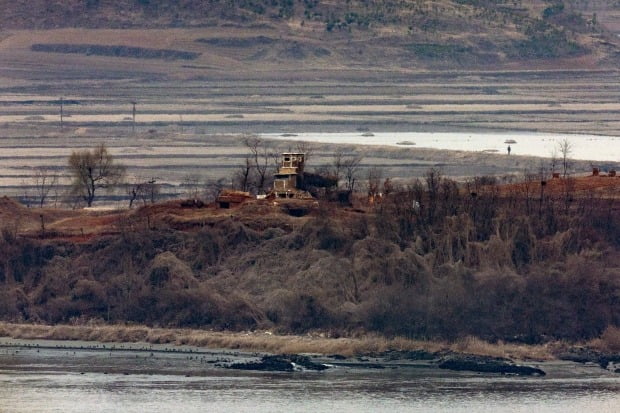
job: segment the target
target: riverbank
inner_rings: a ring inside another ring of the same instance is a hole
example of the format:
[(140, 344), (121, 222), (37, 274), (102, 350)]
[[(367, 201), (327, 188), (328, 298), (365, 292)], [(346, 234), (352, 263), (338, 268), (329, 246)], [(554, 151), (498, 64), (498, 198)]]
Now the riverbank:
[[(596, 379), (620, 380), (620, 370), (609, 367), (604, 368), (595, 361), (550, 359), (546, 360), (511, 360), (506, 358), (458, 353), (447, 349), (431, 352), (420, 349), (412, 350), (390, 350), (347, 356), (340, 354), (280, 354), (225, 348), (208, 348), (191, 345), (157, 344), (142, 342), (109, 342), (73, 340), (23, 339), (0, 337), (0, 372), (35, 372), (58, 371), (64, 374), (134, 376), (164, 376), (207, 377), (216, 375), (260, 373), (303, 373), (308, 374), (323, 372), (330, 377), (344, 373), (363, 374), (381, 377), (394, 374), (461, 379), (478, 375), (489, 378), (518, 376), (535, 378), (591, 380)], [(615, 356), (615, 362), (619, 362), (619, 357)]]
[(154, 345), (188, 346), (207, 349), (224, 349), (277, 354), (294, 354), (307, 353), (321, 355), (340, 355), (344, 357), (359, 357), (393, 351), (401, 352), (420, 351), (431, 353), (441, 352), (503, 358), (519, 361), (548, 361), (557, 360), (559, 355), (569, 353), (575, 348), (590, 348), (594, 351), (613, 353), (617, 349), (618, 329), (609, 329), (599, 338), (581, 346), (573, 345), (563, 342), (552, 342), (539, 345), (516, 344), (499, 342), (491, 343), (473, 337), (469, 337), (453, 342), (413, 340), (404, 338), (388, 338), (375, 335), (363, 335), (356, 337), (328, 337), (322, 333), (302, 335), (279, 335), (266, 331), (237, 332), (190, 329), (178, 329), (152, 328), (143, 326), (105, 325), (37, 325), (0, 322), (0, 336), (16, 340), (45, 340), (76, 341), (98, 343), (138, 343)]
[[(42, 340), (85, 341), (105, 343), (132, 343), (169, 344), (179, 346), (191, 346), (215, 349), (228, 349), (274, 353), (294, 353), (337, 354), (345, 356), (354, 356), (372, 353), (384, 352), (391, 349), (406, 350), (422, 350), (433, 352), (449, 349), (449, 343), (410, 340), (402, 338), (391, 339), (371, 335), (354, 338), (330, 338), (323, 334), (305, 335), (277, 335), (267, 331), (240, 332), (199, 330), (195, 329), (171, 329), (116, 325), (79, 326), (61, 325), (54, 326), (22, 324), (0, 323), (0, 337), (9, 337), (13, 339)], [(549, 354), (540, 347), (537, 352), (530, 349), (527, 353), (542, 359), (549, 358)], [(522, 346), (513, 346), (508, 353), (524, 356), (517, 350)], [(491, 353), (489, 348), (486, 353)], [(499, 347), (495, 353), (499, 352)]]
[[(543, 413), (564, 412), (612, 412), (619, 401), (620, 375), (601, 369), (597, 365), (562, 361), (531, 362), (526, 364), (543, 370), (546, 374), (525, 377), (508, 374), (449, 370), (438, 367), (433, 361), (399, 360), (379, 360), (374, 357), (349, 358), (342, 360), (336, 358), (312, 356), (312, 362), (330, 364), (329, 368), (321, 371), (304, 369), (282, 372), (229, 369), (224, 365), (252, 363), (261, 355), (238, 351), (198, 350), (189, 346), (152, 345), (152, 349), (128, 350), (129, 345), (97, 344), (99, 349), (89, 349), (84, 342), (53, 342), (37, 340), (21, 340), (22, 346), (0, 347), (0, 405), (3, 412), (10, 413), (95, 411), (109, 413), (120, 411), (129, 413), (182, 411), (186, 412), (227, 411), (257, 413), (278, 411), (297, 412), (336, 411), (345, 413), (364, 412), (458, 412), (486, 411), (514, 413), (526, 406), (529, 410)], [(293, 357), (297, 361), (304, 361), (305, 357)]]

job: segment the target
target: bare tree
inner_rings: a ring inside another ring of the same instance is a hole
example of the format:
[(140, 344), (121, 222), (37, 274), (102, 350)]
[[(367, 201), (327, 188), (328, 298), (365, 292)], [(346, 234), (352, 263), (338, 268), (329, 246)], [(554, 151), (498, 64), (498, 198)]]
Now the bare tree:
[(70, 173), (73, 178), (72, 191), (83, 199), (86, 203), (88, 207), (92, 206), (97, 189), (111, 189), (120, 182), (124, 175), (125, 171), (125, 166), (115, 163), (113, 157), (108, 151), (105, 145), (103, 144), (91, 150), (87, 150), (73, 151), (68, 160), (68, 168)]
[(523, 171), (523, 181), (519, 187), (521, 193), (521, 197), (525, 199), (525, 208), (526, 214), (530, 215), (532, 208), (532, 204), (534, 196), (534, 192), (538, 176), (534, 173), (530, 172), (527, 168)]
[(538, 176), (541, 181), (549, 179), (548, 178), (548, 171), (546, 162), (541, 158), (539, 162), (538, 171)]
[(204, 196), (205, 202), (212, 202), (216, 200), (220, 193), (226, 186), (226, 178), (221, 178), (216, 180), (209, 180), (205, 182), (204, 192)]
[(367, 184), (368, 194), (371, 199), (379, 195), (381, 187), (381, 181), (383, 174), (382, 169), (375, 166), (368, 170), (367, 179)]
[(551, 152), (550, 157), (551, 162), (550, 169), (551, 167), (552, 177), (556, 172), (558, 161), (558, 148), (556, 147), (554, 147)]
[(29, 184), (26, 179), (22, 179), (21, 182), (21, 186), (24, 192), (21, 198), (21, 202), (24, 203), (29, 209), (31, 203), (34, 198), (31, 193), (31, 189)]
[(440, 186), (442, 179), (441, 173), (439, 169), (434, 168), (430, 168), (425, 174), (425, 180), (427, 189), (428, 199), (428, 210), (427, 208), (429, 222), (433, 223), (435, 218), (439, 193)]
[(568, 139), (564, 138), (561, 142), (558, 143), (558, 148), (560, 153), (563, 171), (563, 177), (566, 178), (568, 174), (568, 171), (570, 167), (570, 159), (569, 159), (572, 154), (573, 149), (572, 145)]
[(199, 199), (202, 178), (199, 176), (189, 174), (184, 176), (181, 183), (181, 187), (185, 188), (186, 194), (185, 196), (189, 199)]
[(33, 178), (34, 182), (35, 192), (39, 206), (42, 208), (46, 201), (51, 191), (55, 189), (55, 188), (58, 183), (58, 174), (51, 170), (47, 168), (43, 167), (38, 167), (35, 171)]
[(574, 177), (569, 176), (562, 180), (562, 193), (564, 205), (564, 213), (568, 215), (570, 211), (570, 207), (574, 200), (574, 195), (576, 187), (576, 182)]
[(160, 189), (161, 189), (159, 184), (157, 184), (155, 178), (150, 179), (152, 180), (146, 181), (145, 189), (143, 193), (145, 197), (148, 201), (153, 204), (159, 196), (160, 194)]
[(250, 156), (252, 167), (255, 173), (255, 180), (254, 185), (258, 193), (264, 193), (269, 173), (270, 167), (274, 158), (273, 154), (270, 152), (269, 147), (262, 139), (254, 137), (244, 139), (244, 143), (250, 151)]
[(252, 170), (252, 162), (249, 156), (244, 158), (244, 162), (237, 170), (234, 174), (233, 179), (233, 187), (240, 189), (242, 191), (247, 192), (249, 189), (250, 181)]
[(154, 178), (148, 179), (138, 178), (134, 178), (133, 182), (127, 184), (127, 193), (129, 197), (129, 208), (132, 208), (133, 204), (136, 200), (141, 200), (144, 206), (148, 203), (154, 203), (159, 193), (159, 187)]
[(298, 142), (295, 148), (296, 152), (305, 154), (304, 159), (306, 164), (307, 164), (309, 159), (314, 153), (314, 145), (310, 142), (305, 141), (301, 141), (299, 142)]
[(363, 158), (361, 155), (350, 155), (345, 158), (342, 163), (344, 170), (344, 174), (346, 189), (349, 191), (354, 191), (357, 181), (358, 176), (360, 171), (360, 165)]
[(345, 155), (342, 151), (338, 150), (338, 151), (334, 153), (332, 161), (332, 169), (330, 175), (334, 177), (337, 183), (335, 187), (339, 188), (341, 177), (343, 167), (343, 163)]
[(360, 169), (360, 164), (363, 158), (361, 155), (351, 154), (347, 154), (340, 150), (338, 150), (333, 156), (330, 169), (328, 174), (336, 180), (338, 189), (340, 186), (340, 181), (344, 179), (345, 188), (352, 192), (355, 187)]

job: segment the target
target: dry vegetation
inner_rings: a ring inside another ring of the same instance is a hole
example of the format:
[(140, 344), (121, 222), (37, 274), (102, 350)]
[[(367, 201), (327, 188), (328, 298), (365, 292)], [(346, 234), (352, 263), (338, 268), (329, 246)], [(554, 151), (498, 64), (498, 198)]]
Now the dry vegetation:
[[(430, 170), (425, 179), (406, 187), (386, 186), (383, 201), (361, 210), (344, 209), (325, 202), (302, 217), (287, 216), (287, 208), (266, 202), (252, 202), (236, 210), (185, 209), (177, 202), (144, 207), (134, 212), (97, 215), (85, 213), (50, 224), (51, 232), (3, 230), (1, 241), (0, 280), (6, 287), (0, 293), (0, 315), (4, 320), (49, 323), (83, 322), (98, 320), (113, 323), (129, 322), (164, 327), (204, 327), (229, 330), (268, 329), (282, 333), (326, 332), (333, 337), (372, 332), (388, 337), (442, 340), (456, 340), (474, 337), (493, 342), (543, 343), (552, 340), (582, 341), (598, 337), (606, 330), (606, 343), (613, 343), (614, 329), (619, 323), (620, 226), (617, 191), (604, 186), (602, 191), (576, 192), (569, 185), (562, 191), (523, 191), (514, 186), (509, 190), (486, 178), (458, 184)], [(91, 222), (100, 222), (99, 230), (75, 234), (76, 225), (91, 229)], [(477, 342), (467, 339), (461, 345), (475, 347)]]
[(601, 337), (593, 340), (588, 343), (588, 346), (603, 352), (616, 353), (620, 353), (620, 328), (612, 326), (610, 326), (602, 333)]
[(302, 353), (337, 354), (348, 356), (393, 350), (407, 350), (424, 349), (428, 351), (437, 351), (449, 348), (446, 344), (400, 339), (389, 339), (377, 336), (368, 336), (361, 338), (327, 338), (316, 335), (301, 336), (297, 335), (275, 335), (269, 332), (224, 332), (184, 329), (161, 329), (144, 327), (110, 326), (71, 326), (67, 325), (51, 326), (0, 323), (0, 336), (25, 339), (80, 340), (106, 342), (142, 342), (154, 344), (163, 344), (186, 345), (213, 348), (238, 349), (249, 351), (261, 351), (275, 353), (295, 354)]
[[(451, 342), (413, 340), (400, 337), (390, 338), (369, 334), (355, 337), (339, 338), (327, 337), (323, 334), (291, 335), (280, 335), (267, 331), (225, 332), (209, 330), (157, 328), (142, 326), (110, 325), (99, 325), (90, 323), (85, 325), (59, 325), (51, 326), (0, 322), (0, 337), (9, 337), (14, 339), (87, 341), (107, 343), (138, 343), (183, 345), (218, 349), (237, 349), (247, 351), (257, 351), (284, 354), (310, 353), (328, 355), (337, 354), (349, 357), (389, 351), (409, 351), (422, 350), (434, 353), (449, 351), (459, 353), (519, 360), (534, 360), (541, 361), (550, 360), (572, 348), (567, 342), (553, 342), (535, 345), (508, 343), (501, 341), (493, 343), (470, 336)], [(608, 327), (600, 337), (585, 343), (588, 347), (608, 354), (620, 352), (620, 330), (616, 327)]]
[(54, 326), (0, 323), (0, 337), (9, 337), (17, 339), (28, 339), (88, 341), (120, 343), (138, 343), (185, 345), (218, 349), (235, 349), (285, 354), (313, 353), (327, 355), (338, 354), (348, 357), (390, 351), (424, 350), (430, 352), (451, 351), (463, 353), (520, 360), (553, 360), (552, 345), (538, 345), (508, 344), (501, 342), (492, 344), (476, 338), (468, 337), (453, 343), (415, 340), (400, 338), (387, 338), (382, 336), (368, 335), (361, 337), (337, 338), (329, 338), (322, 335), (276, 335), (266, 331), (242, 332), (225, 332), (185, 329), (161, 329), (135, 326), (109, 325), (92, 326), (58, 325)]

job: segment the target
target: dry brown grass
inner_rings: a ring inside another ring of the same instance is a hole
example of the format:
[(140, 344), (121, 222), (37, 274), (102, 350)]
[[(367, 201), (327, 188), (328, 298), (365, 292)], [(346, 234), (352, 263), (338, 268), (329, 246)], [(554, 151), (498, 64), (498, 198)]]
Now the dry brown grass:
[(600, 351), (616, 353), (620, 353), (620, 327), (610, 326), (606, 328), (606, 329), (599, 338), (592, 340), (586, 345)]
[[(585, 197), (597, 194), (605, 198), (618, 198), (620, 195), (620, 177), (598, 176), (579, 176), (567, 178), (551, 179), (547, 181), (546, 193), (553, 195), (563, 195), (568, 189), (572, 195), (580, 197)], [(519, 183), (503, 185), (499, 186), (500, 193), (504, 196), (514, 194), (522, 194), (526, 192), (526, 183), (521, 182)], [(538, 193), (540, 190), (540, 182), (536, 181), (529, 184), (529, 189), (530, 193)]]
[(550, 345), (531, 345), (506, 343), (499, 341), (496, 343), (490, 343), (475, 337), (469, 336), (458, 341), (451, 345), (451, 349), (455, 352), (487, 356), (507, 358), (517, 360), (531, 360), (542, 361), (554, 359)]
[(0, 323), (0, 335), (18, 339), (82, 340), (104, 342), (145, 342), (155, 344), (189, 345), (198, 347), (236, 349), (251, 351), (261, 351), (273, 353), (299, 353), (340, 354), (348, 356), (393, 350), (408, 350), (423, 349), (429, 351), (438, 351), (447, 348), (442, 343), (418, 341), (399, 338), (391, 339), (375, 336), (368, 336), (361, 338), (329, 338), (318, 335), (276, 335), (266, 331), (258, 332), (221, 332), (187, 329), (168, 329), (113, 325), (83, 326), (58, 325), (54, 326), (4, 323)]
[(348, 357), (365, 354), (384, 352), (390, 350), (423, 350), (431, 352), (448, 351), (496, 357), (503, 357), (518, 360), (550, 360), (554, 358), (547, 345), (519, 345), (502, 343), (492, 344), (474, 337), (469, 337), (451, 344), (443, 342), (414, 340), (403, 338), (387, 338), (374, 335), (352, 338), (331, 338), (320, 335), (275, 335), (268, 331), (250, 332), (222, 332), (187, 329), (169, 329), (114, 325), (81, 326), (59, 325), (54, 326), (0, 323), (0, 335), (17, 339), (77, 340), (104, 342), (144, 342), (155, 344), (189, 345), (198, 347), (279, 353), (341, 354)]

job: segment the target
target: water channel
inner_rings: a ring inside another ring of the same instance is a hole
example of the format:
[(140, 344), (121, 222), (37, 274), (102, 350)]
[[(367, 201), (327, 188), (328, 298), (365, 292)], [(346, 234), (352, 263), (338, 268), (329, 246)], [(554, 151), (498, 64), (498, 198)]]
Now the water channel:
[(0, 350), (0, 413), (71, 412), (315, 412), (467, 412), (612, 413), (620, 411), (620, 375), (605, 371), (598, 367), (573, 364), (545, 365), (547, 376), (526, 378), (474, 373), (459, 373), (436, 369), (390, 365), (384, 369), (351, 368), (338, 366), (322, 372), (267, 373), (230, 370), (215, 366), (220, 362), (228, 362), (253, 356), (224, 351), (206, 353), (170, 352), (166, 349), (133, 351), (50, 348), (28, 348), (4, 347)]

